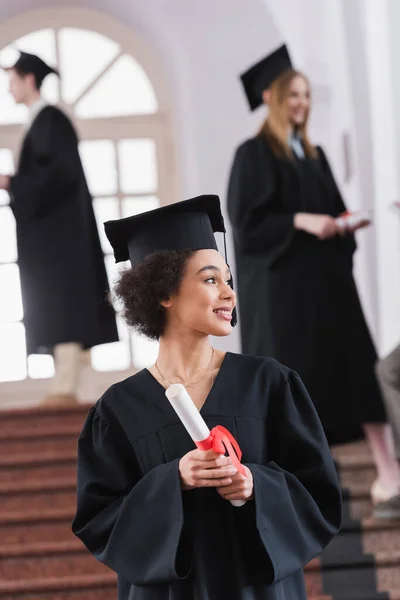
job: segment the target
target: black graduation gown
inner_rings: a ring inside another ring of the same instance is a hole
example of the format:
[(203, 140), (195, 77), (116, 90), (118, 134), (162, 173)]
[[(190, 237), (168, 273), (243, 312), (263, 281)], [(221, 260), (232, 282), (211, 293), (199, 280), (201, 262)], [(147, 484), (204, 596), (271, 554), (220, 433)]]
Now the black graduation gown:
[(55, 344), (67, 342), (79, 342), (86, 348), (118, 339), (114, 312), (106, 297), (109, 288), (91, 199), (79, 155), (77, 136), (69, 119), (55, 106), (47, 106), (40, 111), (24, 139), (18, 169), (10, 184), (11, 207), (16, 218), (18, 254), (28, 353), (51, 352)]
[(384, 408), (374, 371), (377, 355), (363, 313), (353, 276), (353, 256), (356, 246), (353, 234), (322, 241), (305, 232), (294, 230), (293, 219), (296, 212), (328, 214), (336, 217), (346, 209), (323, 151), (319, 147), (317, 159), (290, 159), (274, 157), (264, 137), (256, 137), (245, 142), (237, 150), (230, 177), (228, 196), (228, 210), (233, 229), (237, 270), (239, 309), (243, 352), (263, 356), (271, 356), (294, 369), (302, 378), (315, 404), (330, 443), (350, 440), (360, 435), (362, 422), (385, 422)]
[(147, 369), (111, 387), (90, 411), (79, 439), (77, 512), (73, 524), (73, 531), (96, 557), (119, 575), (119, 600), (306, 600), (302, 568), (320, 552), (338, 530), (341, 518), (341, 497), (335, 470), (321, 425), (310, 399), (298, 375), (273, 360), (249, 357), (228, 353), (201, 412), (209, 427), (223, 425), (235, 435), (243, 452), (243, 461), (253, 472), (255, 499), (239, 509), (220, 497), (214, 488), (181, 491), (178, 467), (179, 459), (195, 447), (165, 396), (164, 390)]

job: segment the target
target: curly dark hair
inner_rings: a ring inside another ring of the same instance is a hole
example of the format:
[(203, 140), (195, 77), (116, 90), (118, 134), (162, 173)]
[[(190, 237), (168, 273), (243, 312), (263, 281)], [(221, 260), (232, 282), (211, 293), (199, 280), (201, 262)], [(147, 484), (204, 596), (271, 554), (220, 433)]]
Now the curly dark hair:
[(180, 251), (162, 251), (151, 254), (142, 261), (129, 270), (122, 273), (116, 283), (114, 290), (114, 296), (123, 303), (123, 316), (128, 325), (132, 327), (138, 332), (153, 340), (158, 340), (164, 332), (166, 321), (166, 309), (161, 305), (161, 301), (167, 300), (178, 291), (187, 262), (195, 254), (195, 250), (184, 250)]

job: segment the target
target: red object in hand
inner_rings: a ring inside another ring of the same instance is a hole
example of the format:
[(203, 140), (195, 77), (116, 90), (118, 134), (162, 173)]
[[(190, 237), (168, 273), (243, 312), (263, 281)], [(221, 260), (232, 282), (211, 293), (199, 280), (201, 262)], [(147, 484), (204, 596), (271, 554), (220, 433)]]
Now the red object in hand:
[(227, 452), (233, 464), (239, 473), (246, 477), (247, 477), (246, 471), (240, 461), (242, 456), (242, 453), (238, 443), (232, 434), (227, 429), (219, 425), (212, 429), (208, 438), (199, 442), (195, 442), (197, 447), (201, 450), (206, 451), (212, 449), (217, 453), (223, 455)]

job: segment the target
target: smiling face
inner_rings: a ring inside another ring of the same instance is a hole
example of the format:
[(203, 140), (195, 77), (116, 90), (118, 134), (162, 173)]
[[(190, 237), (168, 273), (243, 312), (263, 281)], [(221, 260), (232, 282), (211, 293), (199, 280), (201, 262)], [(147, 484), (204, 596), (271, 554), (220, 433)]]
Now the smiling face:
[(292, 79), (288, 91), (287, 104), (288, 116), (290, 124), (295, 127), (300, 127), (306, 122), (310, 109), (310, 92), (308, 83), (302, 76), (298, 75)]
[(232, 312), (236, 304), (236, 296), (229, 284), (231, 277), (230, 272), (222, 256), (215, 250), (198, 250), (187, 262), (178, 292), (167, 301), (162, 302), (168, 313), (166, 332), (177, 331), (183, 332), (189, 331), (202, 335), (227, 336), (232, 329), (231, 323)]

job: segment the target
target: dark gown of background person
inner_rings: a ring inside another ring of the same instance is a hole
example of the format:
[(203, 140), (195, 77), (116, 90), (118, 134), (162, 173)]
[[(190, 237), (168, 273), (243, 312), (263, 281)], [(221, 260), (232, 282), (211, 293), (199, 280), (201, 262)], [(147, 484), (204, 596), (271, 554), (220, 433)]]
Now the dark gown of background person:
[(11, 207), (16, 218), (17, 228), (18, 261), (20, 273), (28, 353), (51, 352), (54, 345), (69, 342), (80, 342), (84, 348), (118, 340), (114, 311), (106, 298), (109, 287), (91, 199), (79, 155), (77, 136), (68, 118), (55, 106), (47, 106), (40, 111), (24, 139), (18, 169), (10, 184)]
[(294, 213), (301, 212), (327, 214), (336, 217), (346, 209), (323, 151), (318, 147), (318, 159), (278, 158), (273, 154), (265, 137), (260, 135), (245, 142), (237, 150), (231, 171), (228, 195), (228, 210), (233, 229), (236, 258), (238, 296), (243, 353), (270, 356), (290, 366), (300, 374), (317, 409), (329, 441), (333, 443), (351, 439), (361, 433), (360, 423), (385, 421), (384, 409), (374, 371), (377, 356), (362, 310), (353, 276), (353, 256), (356, 246), (353, 234), (322, 241), (312, 235), (294, 228)]
[(270, 359), (249, 357), (228, 353), (200, 413), (210, 428), (222, 424), (235, 435), (243, 452), (243, 461), (254, 474), (254, 498), (238, 509), (222, 498), (215, 489), (203, 488), (182, 492), (178, 467), (180, 458), (195, 447), (165, 396), (165, 391), (147, 369), (111, 387), (90, 411), (79, 440), (78, 463), (78, 501), (73, 530), (95, 556), (118, 574), (119, 600), (306, 600), (303, 566), (320, 552), (338, 530), (341, 518), (341, 497), (335, 470), (321, 425), (313, 405), (298, 375)]

